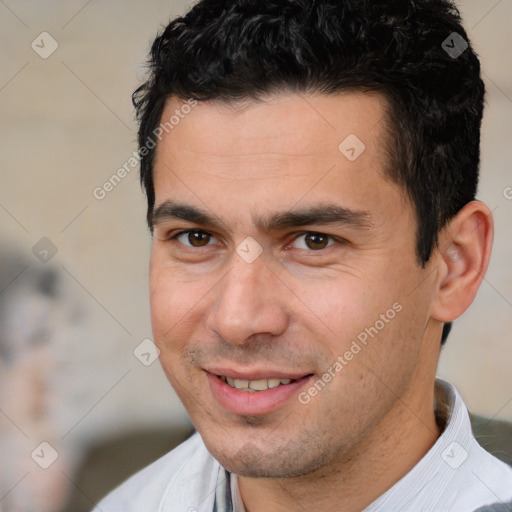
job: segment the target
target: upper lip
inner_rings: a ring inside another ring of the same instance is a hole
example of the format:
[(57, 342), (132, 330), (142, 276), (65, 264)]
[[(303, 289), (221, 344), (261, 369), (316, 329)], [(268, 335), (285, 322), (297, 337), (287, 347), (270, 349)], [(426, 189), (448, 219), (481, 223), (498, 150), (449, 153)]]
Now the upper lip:
[(309, 372), (285, 371), (280, 369), (272, 370), (267, 368), (262, 370), (254, 369), (241, 370), (233, 368), (216, 367), (212, 368), (204, 369), (208, 372), (214, 375), (219, 376), (229, 377), (233, 379), (255, 381), (253, 380), (258, 380), (275, 378), (297, 380), (312, 374)]

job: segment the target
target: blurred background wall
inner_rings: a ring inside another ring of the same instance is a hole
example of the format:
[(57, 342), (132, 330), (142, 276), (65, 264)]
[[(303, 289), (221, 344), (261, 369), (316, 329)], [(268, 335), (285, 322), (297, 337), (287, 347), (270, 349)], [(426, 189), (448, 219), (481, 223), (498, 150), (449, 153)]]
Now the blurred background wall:
[[(55, 511), (74, 484), (73, 473), (88, 445), (143, 428), (181, 429), (188, 424), (187, 416), (147, 348), (151, 337), (147, 285), (150, 239), (145, 223), (145, 201), (138, 184), (138, 167), (129, 161), (136, 149), (136, 130), (130, 96), (144, 75), (143, 66), (149, 46), (159, 28), (188, 7), (184, 1), (86, 0), (1, 0), (0, 5), (0, 131), (0, 204), (1, 308), (0, 447), (16, 461), (0, 473), (0, 511), (13, 510)], [(472, 411), (490, 417), (512, 420), (512, 265), (512, 170), (512, 59), (512, 0), (461, 0), (457, 2), (482, 63), (488, 92), (482, 144), (482, 176), (479, 196), (494, 212), (497, 233), (492, 264), (475, 304), (455, 325), (441, 359), (439, 374), (457, 385)], [(130, 173), (103, 196), (93, 192), (125, 164)], [(31, 496), (48, 496), (49, 488), (55, 497), (44, 506), (31, 508)]]

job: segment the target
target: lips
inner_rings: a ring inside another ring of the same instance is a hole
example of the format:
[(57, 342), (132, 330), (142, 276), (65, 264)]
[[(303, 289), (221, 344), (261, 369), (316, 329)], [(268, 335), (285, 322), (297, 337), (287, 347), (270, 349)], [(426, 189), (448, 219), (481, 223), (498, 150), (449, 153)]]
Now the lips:
[(205, 371), (213, 397), (222, 409), (233, 414), (249, 416), (254, 415), (265, 415), (277, 410), (293, 402), (298, 393), (313, 378), (312, 374), (282, 373), (277, 371), (243, 372), (230, 369), (214, 369)]

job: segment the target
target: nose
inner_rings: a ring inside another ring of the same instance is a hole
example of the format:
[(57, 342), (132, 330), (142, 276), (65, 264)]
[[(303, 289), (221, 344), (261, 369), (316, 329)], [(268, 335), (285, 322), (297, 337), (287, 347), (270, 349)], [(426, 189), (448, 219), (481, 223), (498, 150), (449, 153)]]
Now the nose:
[(285, 303), (286, 295), (282, 289), (286, 289), (277, 276), (267, 265), (262, 255), (250, 264), (245, 261), (236, 254), (234, 254), (227, 273), (215, 289), (216, 296), (210, 307), (207, 323), (208, 328), (214, 331), (224, 340), (229, 343), (239, 345), (244, 345), (253, 334), (261, 334), (278, 336), (286, 330), (289, 319)]

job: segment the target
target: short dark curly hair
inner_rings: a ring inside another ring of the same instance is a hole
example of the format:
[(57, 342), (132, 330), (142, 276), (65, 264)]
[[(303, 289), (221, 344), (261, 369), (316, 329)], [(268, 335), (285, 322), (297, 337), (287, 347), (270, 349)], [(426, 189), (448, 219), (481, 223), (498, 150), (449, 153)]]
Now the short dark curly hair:
[[(201, 0), (185, 15), (170, 22), (152, 44), (147, 81), (134, 92), (133, 101), (140, 124), (138, 139), (140, 148), (144, 148), (159, 125), (166, 100), (172, 96), (182, 99), (234, 101), (242, 99), (257, 99), (268, 93), (287, 91), (328, 94), (343, 91), (377, 92), (384, 96), (388, 106), (387, 126), (391, 142), (387, 167), (388, 176), (403, 187), (415, 208), (417, 220), (417, 255), (419, 264), (425, 266), (438, 242), (438, 233), (464, 205), (475, 199), (478, 182), (480, 151), (480, 131), (483, 112), (485, 89), (480, 73), (480, 64), (461, 22), (460, 13), (452, 2), (443, 0)], [(155, 148), (141, 154), (141, 178), (148, 200), (147, 220), (151, 229), (154, 204), (153, 164)], [(443, 332), (443, 342), (451, 327), (447, 323)]]

